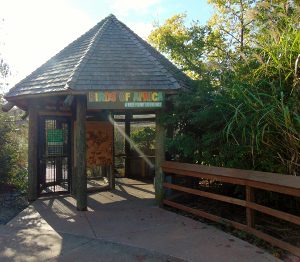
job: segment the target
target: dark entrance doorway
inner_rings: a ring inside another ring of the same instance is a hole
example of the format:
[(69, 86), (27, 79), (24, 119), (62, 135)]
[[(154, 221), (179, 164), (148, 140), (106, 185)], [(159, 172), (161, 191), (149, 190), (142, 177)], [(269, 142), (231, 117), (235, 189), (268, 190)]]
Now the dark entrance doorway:
[(114, 148), (115, 172), (117, 177), (133, 178), (138, 180), (147, 181), (153, 180), (154, 176), (153, 168), (155, 163), (154, 136), (155, 136), (155, 114), (146, 113), (142, 114), (126, 113), (128, 114), (116, 113), (114, 116), (114, 126), (115, 130), (114, 134)]
[(71, 164), (71, 130), (70, 119), (65, 117), (41, 117), (39, 123), (39, 145), (40, 145), (38, 154), (39, 158), (39, 167), (38, 190), (39, 194), (70, 192)]

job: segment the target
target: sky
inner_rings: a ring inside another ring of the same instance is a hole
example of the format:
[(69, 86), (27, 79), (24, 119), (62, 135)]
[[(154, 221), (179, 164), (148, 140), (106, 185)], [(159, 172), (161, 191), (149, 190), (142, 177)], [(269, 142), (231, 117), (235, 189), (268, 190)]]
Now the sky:
[(153, 23), (163, 24), (166, 19), (178, 13), (187, 13), (187, 25), (194, 21), (198, 21), (202, 24), (205, 24), (212, 14), (213, 10), (211, 6), (207, 4), (207, 0), (0, 0), (0, 54), (9, 65), (11, 70), (11, 76), (9, 79), (9, 87), (11, 87), (53, 56), (67, 45), (84, 33), (104, 18), (110, 14), (114, 14), (117, 18), (128, 26), (145, 40), (153, 28)]

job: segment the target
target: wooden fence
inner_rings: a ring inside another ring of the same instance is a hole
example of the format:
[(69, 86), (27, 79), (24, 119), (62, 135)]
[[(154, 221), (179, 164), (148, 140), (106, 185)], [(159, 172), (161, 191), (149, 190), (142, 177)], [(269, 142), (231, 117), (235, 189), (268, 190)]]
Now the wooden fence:
[(300, 217), (289, 213), (284, 212), (259, 204), (255, 202), (254, 190), (259, 189), (281, 193), (297, 197), (300, 197), (300, 177), (270, 173), (244, 170), (227, 168), (214, 167), (192, 164), (173, 162), (167, 162), (162, 163), (162, 170), (166, 175), (204, 179), (245, 186), (245, 200), (240, 199), (213, 193), (168, 182), (164, 182), (163, 187), (169, 191), (178, 191), (219, 201), (241, 206), (246, 208), (246, 224), (239, 223), (204, 211), (199, 209), (192, 208), (180, 203), (176, 202), (170, 197), (164, 199), (162, 204), (187, 212), (191, 213), (197, 216), (217, 222), (229, 225), (235, 228), (254, 235), (268, 242), (273, 245), (288, 251), (300, 257), (300, 248), (269, 235), (255, 228), (255, 212), (260, 212), (300, 226)]

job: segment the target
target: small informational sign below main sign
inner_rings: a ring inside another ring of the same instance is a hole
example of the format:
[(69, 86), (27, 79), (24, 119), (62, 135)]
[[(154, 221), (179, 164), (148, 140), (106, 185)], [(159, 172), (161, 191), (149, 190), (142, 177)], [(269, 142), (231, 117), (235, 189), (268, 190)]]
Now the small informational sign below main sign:
[(127, 91), (123, 92), (119, 91), (95, 91), (88, 93), (88, 108), (101, 109), (158, 109), (163, 107), (164, 97), (164, 93), (160, 91)]

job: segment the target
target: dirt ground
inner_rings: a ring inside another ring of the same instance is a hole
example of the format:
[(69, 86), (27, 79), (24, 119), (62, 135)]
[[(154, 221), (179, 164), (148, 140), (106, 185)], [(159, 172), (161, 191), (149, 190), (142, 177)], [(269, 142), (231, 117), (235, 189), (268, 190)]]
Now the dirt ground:
[(0, 225), (5, 224), (27, 207), (29, 203), (28, 202), (26, 198), (26, 194), (20, 192), (16, 189), (10, 186), (4, 185), (0, 185)]

